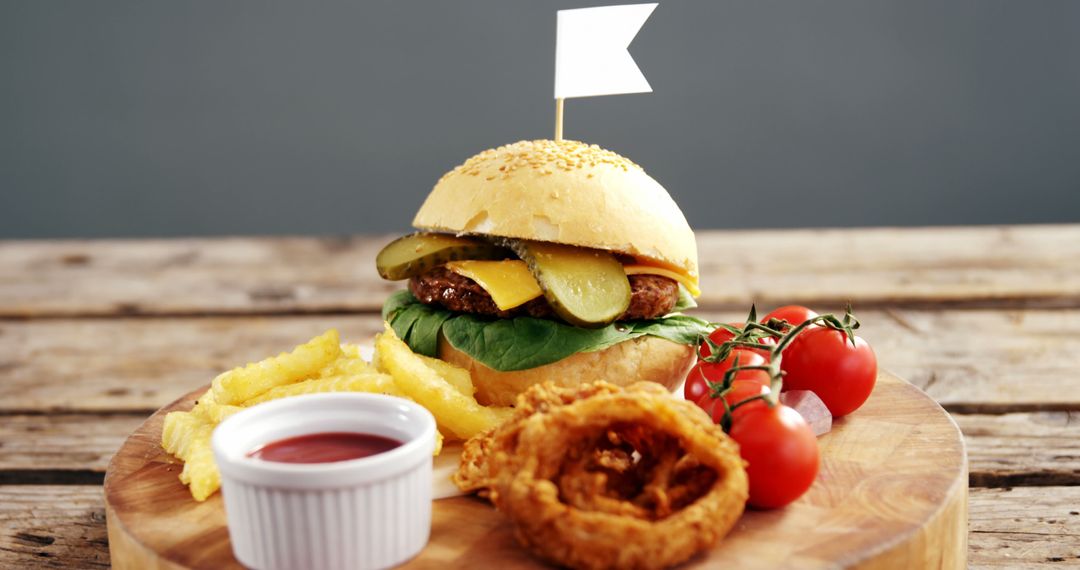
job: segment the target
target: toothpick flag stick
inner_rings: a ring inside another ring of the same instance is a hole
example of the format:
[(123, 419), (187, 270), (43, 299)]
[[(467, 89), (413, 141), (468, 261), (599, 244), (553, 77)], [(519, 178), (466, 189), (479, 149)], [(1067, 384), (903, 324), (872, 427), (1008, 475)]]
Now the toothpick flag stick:
[(652, 92), (651, 87), (627, 50), (635, 36), (656, 7), (656, 3), (564, 10), (557, 11), (557, 24), (555, 82), (556, 115), (555, 140), (562, 140), (564, 100), (568, 98), (629, 93)]
[(563, 138), (563, 122), (564, 98), (557, 98), (556, 101), (555, 130), (555, 141), (561, 141)]

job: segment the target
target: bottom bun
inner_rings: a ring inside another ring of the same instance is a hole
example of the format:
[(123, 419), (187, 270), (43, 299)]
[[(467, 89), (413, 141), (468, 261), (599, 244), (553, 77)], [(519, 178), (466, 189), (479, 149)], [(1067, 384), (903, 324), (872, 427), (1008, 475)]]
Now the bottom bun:
[(578, 353), (553, 363), (530, 369), (502, 372), (490, 368), (455, 348), (445, 338), (439, 337), (439, 359), (469, 370), (476, 389), (476, 398), (482, 405), (513, 405), (518, 395), (534, 384), (549, 381), (564, 387), (575, 387), (581, 384), (602, 380), (623, 387), (642, 380), (657, 382), (671, 391), (681, 383), (696, 360), (694, 347), (651, 336), (642, 336), (596, 352)]

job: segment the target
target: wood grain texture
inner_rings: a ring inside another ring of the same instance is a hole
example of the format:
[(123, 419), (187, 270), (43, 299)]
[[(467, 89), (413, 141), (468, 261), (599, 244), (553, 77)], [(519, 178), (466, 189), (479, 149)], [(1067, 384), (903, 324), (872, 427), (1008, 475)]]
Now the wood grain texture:
[(381, 320), (374, 315), (356, 316), (195, 318), (185, 319), (86, 319), (0, 322), (0, 411), (18, 412), (95, 411), (131, 411), (148, 413), (208, 381), (222, 371), (287, 350), (335, 326), (346, 339), (368, 339), (381, 329)]
[[(376, 315), (327, 315), (313, 316), (110, 319), (0, 321), (0, 411), (143, 411), (148, 413), (213, 378), (218, 372), (289, 349), (331, 327), (337, 327), (345, 338), (357, 341), (371, 338), (382, 326)], [(1080, 349), (1080, 310), (896, 310), (857, 311), (865, 326), (859, 332), (875, 347), (881, 367), (909, 379), (951, 411), (1000, 413), (1039, 410), (1080, 410), (1080, 382), (1071, 381)], [(746, 317), (742, 311), (698, 311), (701, 316), (720, 322)]]
[[(963, 433), (969, 460), (969, 484), (974, 487), (1002, 487), (1022, 485), (1080, 485), (1080, 412), (1035, 412), (997, 415), (952, 415)], [(77, 472), (86, 471), (103, 474), (109, 460), (132, 431), (145, 420), (144, 416), (132, 414), (37, 414), (5, 416), (0, 424), (0, 477), (9, 472)]]
[[(978, 227), (725, 231), (698, 231), (703, 289), (702, 306), (739, 308), (755, 301), (764, 306), (790, 303), (837, 304), (850, 300), (864, 307), (888, 305), (1017, 306), (1076, 306), (1080, 301), (1080, 226), (1000, 226)], [(0, 317), (29, 317), (354, 312), (375, 311), (395, 284), (382, 281), (374, 271), (374, 256), (394, 235), (333, 238), (231, 238), (75, 241), (0, 241)]]
[[(103, 462), (139, 416), (204, 383), (219, 370), (283, 350), (333, 325), (349, 338), (367, 338), (379, 328), (373, 313), (396, 284), (382, 282), (373, 271), (374, 254), (392, 235), (346, 238), (237, 238), (223, 239), (0, 242), (0, 567), (93, 567), (107, 563), (99, 486), (75, 485), (83, 475), (100, 479)], [(1077, 527), (1080, 498), (1076, 412), (1080, 412), (1080, 384), (1074, 377), (1080, 346), (1080, 225), (953, 228), (699, 232), (707, 313), (721, 320), (741, 317), (752, 300), (764, 309), (794, 301), (833, 310), (852, 300), (866, 324), (862, 334), (874, 344), (883, 367), (911, 380), (952, 411), (964, 431), (970, 454), (972, 484), (1004, 487), (971, 489), (970, 561), (973, 567), (1035, 567), (1080, 564), (1080, 532)], [(29, 485), (41, 477), (64, 486)]]
[(1080, 412), (1038, 412), (996, 415), (953, 415), (964, 435), (967, 446), (972, 486), (1009, 487), (1019, 485), (1080, 485)]
[(1030, 487), (1024, 488), (972, 490), (972, 500), (970, 506), (970, 564), (973, 568), (1080, 567), (1080, 487)]
[(391, 237), (367, 237), (344, 238), (205, 238), (201, 239), (0, 241), (0, 316), (14, 317), (77, 316), (125, 316), (147, 314), (232, 314), (374, 310), (396, 284), (382, 281), (374, 271), (374, 255)]
[[(1053, 568), (1080, 564), (1080, 486), (1000, 489), (971, 488), (969, 498), (969, 567), (974, 568)], [(106, 567), (109, 560), (108, 544), (105, 538), (104, 503), (101, 486), (19, 486), (0, 486), (0, 567), (27, 569), (72, 567), (81, 568)]]
[(104, 472), (109, 460), (131, 432), (145, 420), (145, 416), (134, 414), (35, 414), (31, 415), (10, 415), (0, 418), (0, 472), (21, 470), (38, 472), (47, 470)]
[(1080, 225), (1060, 226), (1028, 226), (782, 230), (699, 233), (699, 250), (706, 305), (745, 305), (752, 301), (761, 305), (800, 304), (840, 304), (851, 301), (863, 307), (878, 306), (1076, 306), (1080, 296)]
[[(800, 501), (782, 510), (745, 513), (733, 532), (712, 551), (692, 561), (689, 567), (706, 567), (721, 563), (738, 567), (827, 567), (894, 568), (936, 566), (961, 569), (966, 555), (967, 464), (958, 430), (946, 413), (923, 393), (894, 376), (882, 375), (870, 400), (859, 412), (837, 422), (832, 432), (821, 439), (823, 469), (813, 488)], [(160, 426), (166, 411), (190, 407), (198, 391), (156, 413), (132, 435), (110, 464), (104, 485), (114, 568), (236, 567), (229, 544), (220, 494), (196, 504), (177, 479), (181, 464), (160, 449)], [(473, 498), (457, 498), (435, 502), (432, 542), (411, 565), (417, 567), (534, 567), (537, 563), (516, 546), (509, 526), (488, 504)]]
[(101, 486), (54, 486), (19, 485), (15, 486), (0, 486), (0, 567), (16, 569), (59, 568), (109, 568), (108, 544), (106, 538), (103, 497)]
[(879, 312), (859, 312), (865, 325), (859, 333), (872, 344), (881, 365), (918, 385), (950, 411), (967, 413), (1048, 410), (1080, 410), (1080, 382), (1076, 381), (1077, 356), (1080, 352), (1080, 310), (961, 310), (917, 311), (896, 309)]

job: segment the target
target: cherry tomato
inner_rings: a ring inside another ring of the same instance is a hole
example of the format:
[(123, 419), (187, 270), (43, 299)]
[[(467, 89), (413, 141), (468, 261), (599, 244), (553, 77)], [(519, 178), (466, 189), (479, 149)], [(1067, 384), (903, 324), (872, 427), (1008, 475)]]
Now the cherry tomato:
[[(709, 340), (718, 345), (730, 340), (734, 337), (734, 334), (722, 327), (715, 329), (709, 336)], [(769, 337), (763, 337), (757, 341), (767, 347), (761, 351), (756, 351), (767, 358), (769, 347), (776, 345), (776, 339)], [(708, 343), (703, 343), (700, 352), (703, 357), (708, 357), (711, 353), (711, 349)], [(731, 326), (742, 328), (746, 323), (727, 323)]]
[(711, 391), (707, 384), (707, 379), (704, 373), (701, 369), (701, 361), (693, 367), (687, 376), (683, 387), (684, 391), (684, 399), (697, 403), (703, 398), (707, 398)]
[(749, 480), (749, 504), (755, 508), (770, 509), (782, 507), (797, 499), (809, 489), (816, 477), (819, 469), (819, 452), (817, 440), (809, 426), (797, 411), (783, 404), (771, 408), (763, 406), (735, 414), (730, 435), (739, 445), (742, 458), (747, 461), (747, 473)]
[(855, 346), (850, 342), (844, 332), (826, 327), (809, 329), (800, 334), (784, 352), (781, 367), (784, 372), (784, 390), (812, 390), (824, 403), (834, 417), (844, 416), (858, 409), (868, 398), (875, 384), (877, 373), (876, 357), (870, 345), (860, 337), (855, 336)]
[(774, 310), (761, 319), (761, 323), (766, 323), (771, 319), (785, 320), (794, 327), (806, 321), (818, 316), (818, 313), (805, 307), (797, 305), (789, 305), (780, 307)]
[[(708, 386), (708, 382), (722, 382), (726, 372), (733, 367), (737, 358), (739, 366), (753, 366), (766, 364), (766, 359), (752, 350), (734, 349), (727, 359), (716, 363), (704, 361), (699, 361), (691, 370), (687, 376), (684, 386), (684, 396), (686, 400), (698, 402), (703, 398), (708, 398), (711, 391)], [(767, 372), (763, 370), (744, 370), (736, 372), (734, 380), (742, 380), (753, 381), (765, 386), (770, 386), (770, 378)]]
[[(749, 398), (759, 395), (767, 394), (771, 391), (768, 386), (762, 384), (755, 380), (737, 380), (732, 383), (732, 389), (723, 398), (729, 406), (733, 406)], [(709, 414), (715, 423), (720, 423), (726, 410), (724, 406), (719, 403), (719, 399), (713, 399), (707, 397), (697, 403)], [(766, 403), (762, 400), (757, 400), (738, 407), (733, 412), (732, 417), (733, 421), (742, 414), (759, 407), (766, 407)]]

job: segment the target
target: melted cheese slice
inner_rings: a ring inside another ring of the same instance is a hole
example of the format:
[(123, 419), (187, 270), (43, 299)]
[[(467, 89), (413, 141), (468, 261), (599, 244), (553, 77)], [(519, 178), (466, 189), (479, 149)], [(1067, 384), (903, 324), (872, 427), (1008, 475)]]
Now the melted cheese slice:
[(484, 261), (472, 260), (450, 262), (445, 265), (450, 270), (473, 280), (489, 293), (499, 310), (510, 310), (542, 295), (542, 291), (524, 261), (517, 260)]
[(698, 297), (700, 293), (697, 280), (692, 278), (685, 274), (663, 268), (647, 265), (636, 265), (624, 265), (624, 269), (627, 275), (642, 274), (647, 274), (656, 275), (669, 278), (683, 285), (690, 293), (694, 297)]
[[(524, 262), (520, 260), (504, 260), (490, 261), (467, 260), (448, 262), (445, 266), (452, 271), (471, 279), (487, 291), (498, 308), (505, 311), (517, 307), (542, 295), (542, 290)], [(623, 266), (627, 275), (648, 274), (663, 276), (682, 284), (695, 297), (701, 294), (697, 282), (685, 274), (659, 267), (635, 264)]]

